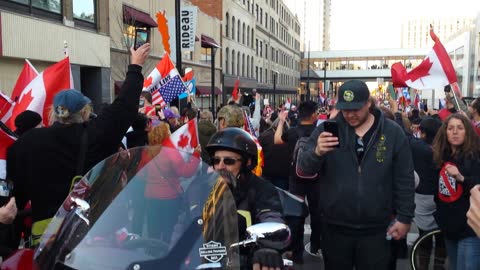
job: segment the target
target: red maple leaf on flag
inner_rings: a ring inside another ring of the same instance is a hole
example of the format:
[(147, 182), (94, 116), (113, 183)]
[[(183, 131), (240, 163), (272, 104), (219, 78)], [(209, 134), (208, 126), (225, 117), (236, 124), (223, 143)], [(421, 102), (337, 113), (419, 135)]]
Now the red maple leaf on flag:
[[(23, 95), (18, 103), (14, 106), (13, 110), (12, 115), (17, 115), (23, 112), (27, 109), (34, 98), (33, 97), (31, 94), (32, 93), (32, 89), (30, 89), (27, 93)], [(9, 119), (9, 123), (11, 121), (13, 122), (15, 119), (13, 119), (13, 117)]]
[(180, 138), (177, 144), (180, 148), (185, 148), (189, 143), (189, 136), (184, 135), (180, 135)]
[(423, 61), (422, 60), (421, 64), (414, 69), (407, 73), (407, 79), (409, 79), (413, 82), (417, 80), (422, 77), (428, 76), (429, 74), (429, 72), (433, 64), (428, 57)]
[(144, 80), (144, 82), (143, 87), (145, 88), (151, 85), (152, 83), (153, 79), (150, 75), (148, 78)]

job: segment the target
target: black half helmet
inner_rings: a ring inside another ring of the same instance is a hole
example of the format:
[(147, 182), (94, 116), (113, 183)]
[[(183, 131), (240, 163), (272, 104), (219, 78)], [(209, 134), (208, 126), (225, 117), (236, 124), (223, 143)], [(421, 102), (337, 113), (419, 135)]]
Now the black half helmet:
[(257, 147), (251, 135), (241, 128), (230, 127), (221, 130), (212, 135), (206, 147), (209, 156), (213, 156), (217, 150), (226, 150), (230, 151), (235, 152), (241, 155), (245, 158), (251, 158), (252, 162), (248, 169), (252, 169), (256, 166), (257, 162)]

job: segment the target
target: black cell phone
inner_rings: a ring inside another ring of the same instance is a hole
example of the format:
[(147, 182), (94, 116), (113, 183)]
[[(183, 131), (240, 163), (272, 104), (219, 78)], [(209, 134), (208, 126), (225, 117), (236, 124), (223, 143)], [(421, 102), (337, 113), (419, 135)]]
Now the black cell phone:
[[(324, 131), (328, 132), (334, 135), (332, 136), (335, 137), (339, 138), (339, 133), (338, 126), (337, 122), (332, 120), (328, 120), (323, 123), (324, 125)], [(339, 143), (336, 147), (339, 147), (340, 145), (340, 140)]]
[(137, 49), (144, 44), (148, 42), (148, 31), (143, 29), (136, 29), (135, 32), (134, 47), (135, 51)]

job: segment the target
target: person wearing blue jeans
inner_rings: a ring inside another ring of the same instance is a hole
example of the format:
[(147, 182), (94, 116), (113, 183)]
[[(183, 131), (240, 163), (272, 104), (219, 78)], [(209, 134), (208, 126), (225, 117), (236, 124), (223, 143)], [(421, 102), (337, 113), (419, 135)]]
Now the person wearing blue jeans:
[(433, 159), (440, 171), (436, 187), (437, 191), (435, 198), (437, 209), (435, 213), (435, 219), (445, 237), (450, 270), (480, 269), (480, 240), (475, 234), (471, 227), (467, 223), (467, 212), (470, 206), (470, 191), (473, 186), (480, 183), (480, 138), (475, 132), (468, 118), (460, 113), (450, 114), (439, 130), (432, 144), (433, 154)]
[(480, 263), (480, 238), (476, 237), (469, 237), (459, 240), (445, 240), (448, 256), (449, 265), (449, 269), (464, 270), (474, 270), (479, 269)]

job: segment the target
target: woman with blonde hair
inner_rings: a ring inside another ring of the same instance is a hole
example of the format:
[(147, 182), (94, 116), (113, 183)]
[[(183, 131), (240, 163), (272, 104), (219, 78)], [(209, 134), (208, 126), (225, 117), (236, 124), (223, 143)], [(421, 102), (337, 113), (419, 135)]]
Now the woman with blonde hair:
[(433, 160), (440, 169), (437, 187), (438, 192), (435, 198), (437, 209), (435, 216), (437, 223), (444, 234), (449, 262), (449, 269), (480, 269), (480, 240), (468, 225), (466, 215), (470, 205), (469, 199), (470, 195), (469, 190), (476, 184), (480, 184), (480, 139), (475, 132), (468, 118), (463, 115), (457, 113), (449, 116), (439, 130), (433, 142)]
[(146, 199), (147, 230), (150, 237), (164, 241), (168, 243), (170, 241), (174, 226), (177, 221), (178, 214), (181, 197), (184, 191), (180, 183), (180, 178), (193, 176), (196, 172), (200, 163), (200, 148), (197, 148), (187, 161), (177, 149), (164, 146), (166, 141), (170, 136), (170, 128), (168, 123), (161, 122), (148, 133), (150, 147), (145, 148), (144, 157), (145, 165), (140, 165), (148, 175), (147, 180), (145, 184), (144, 195)]

